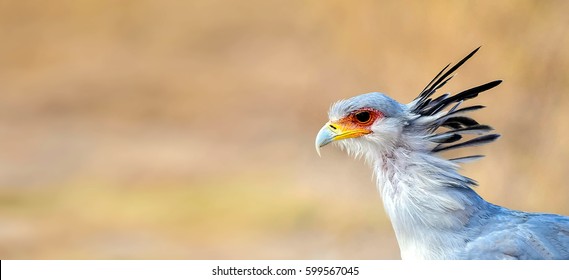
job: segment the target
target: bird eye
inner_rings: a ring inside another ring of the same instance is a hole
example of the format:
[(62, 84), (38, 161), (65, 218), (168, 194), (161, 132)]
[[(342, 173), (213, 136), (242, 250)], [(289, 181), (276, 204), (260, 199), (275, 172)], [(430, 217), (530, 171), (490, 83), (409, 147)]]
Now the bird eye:
[(360, 123), (364, 124), (369, 122), (371, 119), (371, 114), (367, 111), (361, 111), (355, 114), (355, 116), (356, 120)]

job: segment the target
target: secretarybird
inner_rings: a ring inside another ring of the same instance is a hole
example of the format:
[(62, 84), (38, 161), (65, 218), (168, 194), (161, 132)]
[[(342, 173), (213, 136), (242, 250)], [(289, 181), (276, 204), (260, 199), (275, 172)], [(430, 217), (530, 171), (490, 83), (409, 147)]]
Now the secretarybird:
[[(371, 165), (384, 206), (394, 229), (403, 259), (569, 259), (569, 217), (551, 214), (529, 213), (507, 209), (487, 202), (474, 191), (475, 181), (460, 174), (458, 164), (483, 157), (478, 155), (451, 159), (442, 158), (439, 153), (448, 150), (485, 144), (496, 140), (500, 135), (488, 133), (493, 129), (465, 116), (469, 112), (484, 108), (479, 105), (461, 107), (463, 101), (474, 98), (479, 94), (501, 84), (500, 79), (452, 95), (447, 93), (434, 98), (433, 94), (450, 80), (454, 72), (476, 52), (478, 47), (450, 69), (448, 64), (410, 104), (402, 104), (384, 94), (376, 92), (364, 94), (334, 103), (329, 110), (329, 120), (318, 133), (315, 144), (319, 155), (321, 147), (333, 142), (355, 157), (362, 157)], [(462, 138), (468, 135), (478, 135), (468, 140)]]

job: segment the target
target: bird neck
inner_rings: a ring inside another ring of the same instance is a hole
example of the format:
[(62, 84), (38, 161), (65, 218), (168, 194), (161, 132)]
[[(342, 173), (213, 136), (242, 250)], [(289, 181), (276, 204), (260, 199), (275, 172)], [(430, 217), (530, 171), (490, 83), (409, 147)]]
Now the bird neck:
[(378, 188), (383, 200), (384, 207), (392, 223), (401, 250), (402, 258), (417, 258), (424, 259), (453, 258), (453, 252), (457, 252), (459, 247), (464, 245), (467, 235), (468, 224), (476, 213), (487, 208), (487, 203), (470, 188), (473, 181), (459, 174), (457, 170), (458, 165), (427, 152), (415, 151), (403, 147), (399, 147), (389, 154), (378, 155), (367, 159), (373, 166)]

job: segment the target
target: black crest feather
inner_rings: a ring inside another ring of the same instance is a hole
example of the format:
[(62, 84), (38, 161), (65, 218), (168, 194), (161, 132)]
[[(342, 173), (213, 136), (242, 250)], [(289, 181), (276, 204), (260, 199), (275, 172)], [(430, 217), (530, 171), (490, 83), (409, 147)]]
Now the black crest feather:
[[(436, 117), (426, 123), (426, 129), (432, 133), (425, 138), (437, 145), (432, 150), (432, 152), (439, 152), (466, 147), (473, 146), (482, 145), (496, 140), (499, 136), (498, 134), (485, 134), (493, 129), (486, 125), (482, 125), (472, 118), (464, 116), (466, 113), (484, 108), (484, 106), (476, 105), (467, 107), (459, 108), (464, 101), (475, 98), (481, 93), (490, 90), (498, 85), (503, 81), (497, 80), (490, 82), (465, 90), (453, 95), (446, 93), (434, 98), (433, 95), (453, 77), (453, 73), (459, 68), (478, 51), (480, 47), (478, 47), (453, 66), (449, 64), (442, 69), (426, 86), (412, 103), (411, 112), (417, 115), (418, 118), (429, 118)], [(482, 156), (470, 156), (468, 157), (453, 159), (453, 161), (460, 162), (464, 162), (468, 160), (480, 158)], [(463, 134), (477, 134), (481, 136), (468, 140), (463, 139)], [(450, 110), (444, 112), (444, 110), (452, 104), (454, 104)], [(436, 132), (439, 128), (447, 129), (446, 131)]]

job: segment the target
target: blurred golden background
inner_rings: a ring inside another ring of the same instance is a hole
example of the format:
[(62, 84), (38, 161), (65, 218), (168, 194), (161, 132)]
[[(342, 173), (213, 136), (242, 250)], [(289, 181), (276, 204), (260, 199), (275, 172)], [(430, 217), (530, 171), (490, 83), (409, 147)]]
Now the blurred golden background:
[(503, 137), (493, 144), (461, 152), (466, 154), (485, 153), (486, 159), (464, 166), (464, 173), (480, 182), (477, 192), (491, 202), (516, 209), (569, 215), (569, 28), (569, 1), (412, 1), (284, 1), (222, 1), (0, 0), (0, 259), (398, 259), (398, 247), (367, 166), (328, 146), (319, 159), (313, 147), (315, 134), (327, 119), (327, 109), (333, 101), (370, 91), (382, 91), (407, 104), (446, 63), (455, 62), (481, 44), (483, 48), (444, 89), (453, 92), (498, 78), (505, 83), (475, 101), (489, 107), (474, 115), (479, 121), (492, 125)]

